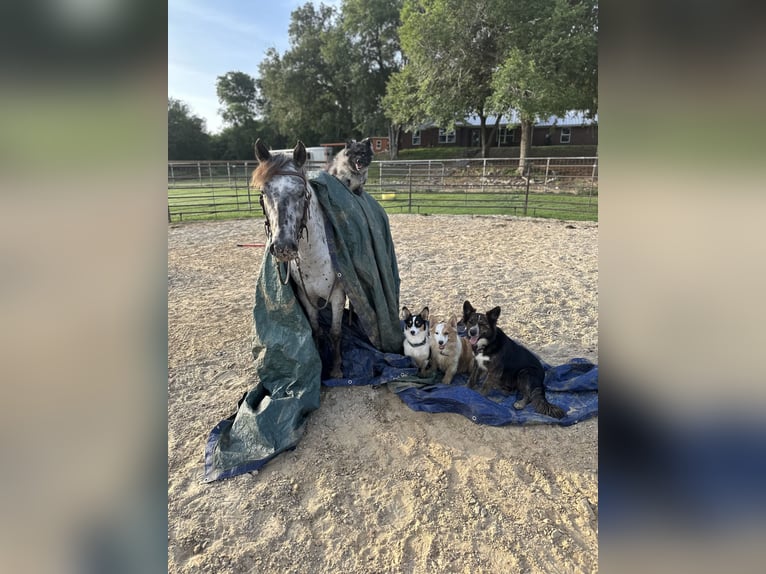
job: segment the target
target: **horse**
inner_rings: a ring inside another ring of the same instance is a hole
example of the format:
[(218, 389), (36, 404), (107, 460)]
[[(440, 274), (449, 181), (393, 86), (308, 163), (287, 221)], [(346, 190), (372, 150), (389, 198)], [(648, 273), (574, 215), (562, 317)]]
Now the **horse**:
[[(341, 343), (341, 327), (346, 294), (332, 263), (325, 228), (325, 216), (303, 168), (307, 158), (307, 152), (303, 142), (298, 141), (291, 154), (271, 153), (259, 138), (255, 145), (255, 153), (259, 163), (251, 178), (252, 186), (261, 190), (260, 202), (265, 218), (264, 223), (268, 240), (268, 248), (276, 263), (280, 281), (284, 286), (292, 279), (296, 294), (309, 319), (315, 344), (319, 341), (319, 311), (330, 305), (332, 312), (330, 339), (333, 351), (333, 360), (330, 376), (334, 378), (342, 378)], [(283, 273), (283, 263), (287, 267)]]

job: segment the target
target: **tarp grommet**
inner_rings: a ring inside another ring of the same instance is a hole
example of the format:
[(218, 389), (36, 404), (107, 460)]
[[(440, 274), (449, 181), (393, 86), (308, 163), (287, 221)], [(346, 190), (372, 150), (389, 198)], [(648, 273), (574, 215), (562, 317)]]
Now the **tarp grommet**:
[(352, 385), (353, 384), (353, 380), (349, 379), (347, 382), (348, 385)]

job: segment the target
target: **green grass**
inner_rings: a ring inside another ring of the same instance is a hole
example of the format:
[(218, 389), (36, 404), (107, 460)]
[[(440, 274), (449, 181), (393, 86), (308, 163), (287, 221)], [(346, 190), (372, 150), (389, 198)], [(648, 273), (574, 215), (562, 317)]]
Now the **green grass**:
[[(523, 192), (501, 192), (485, 193), (470, 191), (440, 191), (414, 192), (410, 195), (407, 191), (388, 191), (382, 193), (370, 188), (371, 195), (390, 213), (449, 214), (513, 215), (572, 220), (598, 221), (598, 195), (584, 195), (544, 193), (530, 193), (525, 214), (525, 196)], [(172, 221), (215, 220), (262, 216), (257, 192), (252, 190), (248, 199), (247, 189), (222, 187), (213, 189), (188, 187), (181, 189), (168, 189), (168, 202)]]

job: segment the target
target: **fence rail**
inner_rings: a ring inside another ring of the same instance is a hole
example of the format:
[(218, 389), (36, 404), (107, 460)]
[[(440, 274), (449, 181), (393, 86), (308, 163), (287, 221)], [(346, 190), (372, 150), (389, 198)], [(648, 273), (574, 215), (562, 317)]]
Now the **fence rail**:
[[(518, 175), (519, 158), (392, 161), (374, 161), (370, 167), (365, 190), (374, 197), (391, 213), (494, 213), (572, 219), (596, 220), (598, 215), (598, 157), (549, 158), (528, 158), (524, 174)], [(259, 191), (250, 187), (250, 175), (257, 165), (256, 161), (168, 162), (168, 222), (253, 215), (260, 216)], [(309, 174), (325, 166), (308, 165)]]

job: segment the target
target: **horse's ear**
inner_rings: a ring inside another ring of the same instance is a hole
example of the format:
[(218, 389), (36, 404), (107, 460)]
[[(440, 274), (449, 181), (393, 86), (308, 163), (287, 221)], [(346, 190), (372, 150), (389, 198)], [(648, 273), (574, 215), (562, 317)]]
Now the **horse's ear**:
[(306, 162), (307, 158), (307, 154), (305, 146), (299, 139), (293, 151), (293, 160), (297, 167), (301, 167)]
[(271, 157), (270, 153), (259, 137), (255, 144), (255, 154), (257, 159), (261, 162), (268, 161)]

